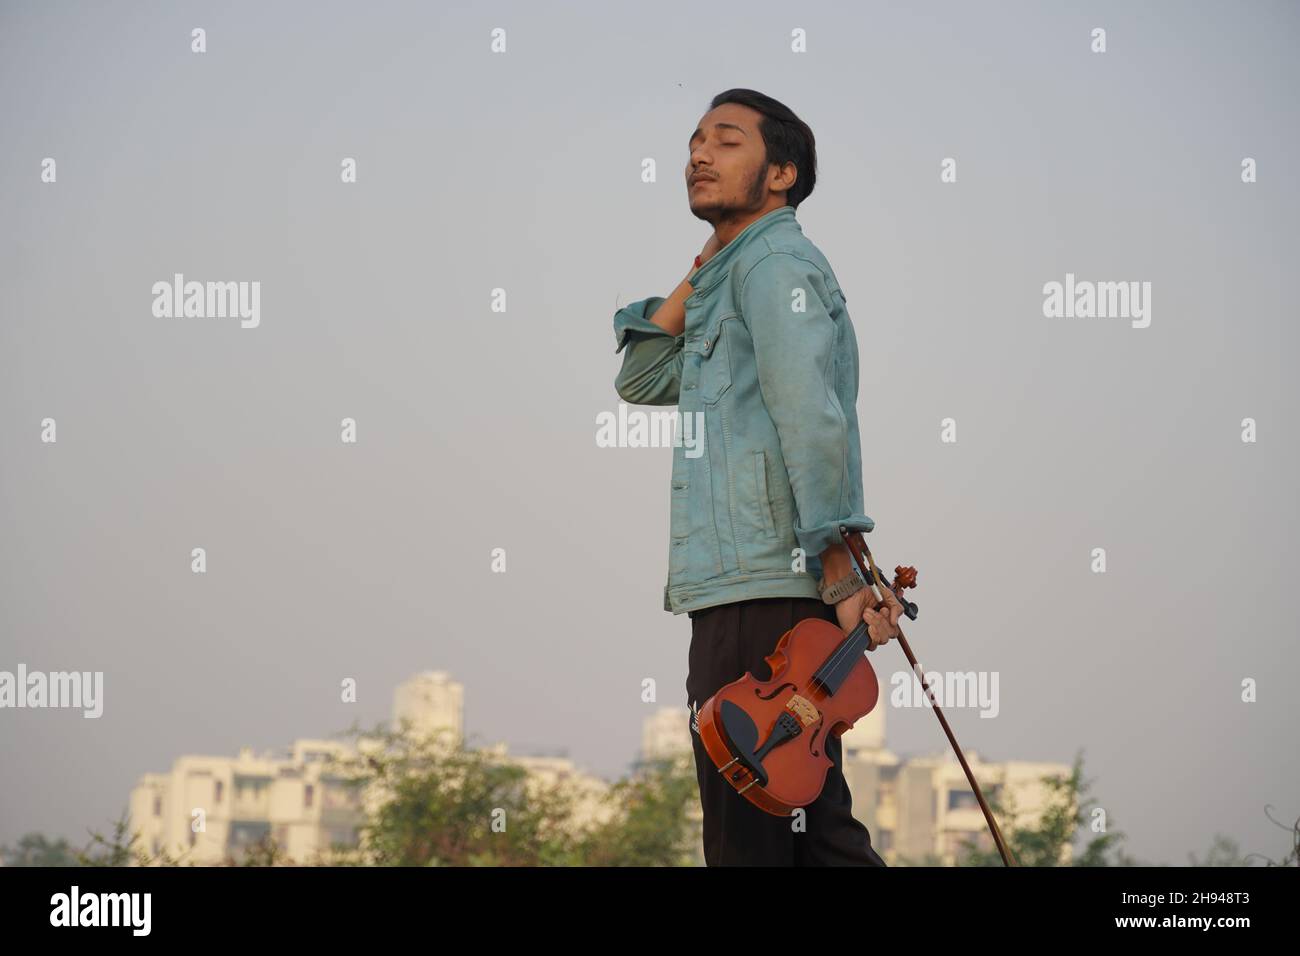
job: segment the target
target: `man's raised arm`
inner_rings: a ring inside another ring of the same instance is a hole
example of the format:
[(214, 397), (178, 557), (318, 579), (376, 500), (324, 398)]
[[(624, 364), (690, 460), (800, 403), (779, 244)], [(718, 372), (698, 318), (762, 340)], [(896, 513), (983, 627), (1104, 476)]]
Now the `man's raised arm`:
[(678, 404), (683, 357), (685, 314), (684, 300), (693, 292), (687, 277), (667, 299), (652, 297), (634, 302), (618, 311), (613, 318), (617, 352), (627, 347), (622, 367), (615, 380), (615, 388), (620, 397), (629, 403), (651, 405), (669, 405)]

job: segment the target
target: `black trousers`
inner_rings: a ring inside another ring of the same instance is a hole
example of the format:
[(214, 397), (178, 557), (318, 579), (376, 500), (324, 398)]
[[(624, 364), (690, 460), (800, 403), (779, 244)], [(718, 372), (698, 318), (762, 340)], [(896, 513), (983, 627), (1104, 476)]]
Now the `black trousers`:
[[(792, 818), (769, 814), (750, 803), (723, 778), (702, 744), (692, 718), (692, 742), (703, 813), (703, 848), (707, 866), (744, 865), (792, 866), (823, 865), (886, 866), (874, 849), (867, 828), (851, 814), (851, 796), (842, 771), (842, 743), (830, 734), (824, 747), (833, 762), (818, 800), (806, 808), (806, 831), (795, 832)], [(837, 622), (833, 607), (813, 598), (765, 598), (727, 604), (690, 612), (692, 627), (687, 684), (688, 704), (693, 712), (723, 686), (749, 673), (762, 680), (771, 679), (771, 670), (763, 658), (773, 651), (779, 638), (799, 621), (814, 616)]]

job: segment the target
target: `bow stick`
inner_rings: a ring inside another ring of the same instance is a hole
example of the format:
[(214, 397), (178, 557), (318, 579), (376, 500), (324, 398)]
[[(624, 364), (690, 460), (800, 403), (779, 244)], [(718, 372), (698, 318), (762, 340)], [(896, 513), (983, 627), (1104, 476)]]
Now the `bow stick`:
[[(911, 666), (929, 697), (935, 713), (955, 753), (976, 796), (1005, 866), (1019, 866), (1019, 862), (1007, 846), (979, 785), (925, 678), (921, 668), (900, 628), (898, 640)], [(917, 606), (895, 591), (894, 586), (887, 584), (875, 564), (868, 546), (859, 531), (850, 532), (843, 524), (838, 529), (860, 570), (870, 567), (870, 576), (864, 573), (869, 593), (874, 599), (875, 593), (871, 589), (872, 579), (881, 591), (881, 607), (885, 606), (883, 596), (886, 586), (901, 603), (908, 618), (914, 621), (917, 615)], [(895, 568), (895, 582), (905, 588), (915, 586), (915, 568)]]

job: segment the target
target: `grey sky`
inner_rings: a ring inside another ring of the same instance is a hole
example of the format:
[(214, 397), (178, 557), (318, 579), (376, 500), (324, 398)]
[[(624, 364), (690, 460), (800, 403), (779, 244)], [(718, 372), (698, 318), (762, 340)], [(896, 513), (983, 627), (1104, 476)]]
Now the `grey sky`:
[[(660, 704), (683, 705), (689, 619), (664, 613), (670, 449), (597, 449), (595, 415), (618, 409), (611, 319), (617, 304), (672, 291), (709, 234), (686, 208), (685, 141), (717, 91), (747, 85), (783, 100), (816, 131), (819, 183), (797, 216), (839, 275), (861, 346), (864, 492), (880, 563), (918, 566), (921, 619), (904, 630), (927, 668), (1000, 671), (1000, 716), (949, 713), (961, 744), (990, 758), (1068, 761), (1083, 747), (1095, 792), (1137, 856), (1181, 865), (1220, 831), (1276, 859), (1288, 838), (1264, 816), (1300, 817), (1295, 581), (1297, 184), (1296, 3), (811, 5), (759, 4), (507, 4), (450, 12), (444, 4), (3, 4), (0, 8), (0, 276), (0, 669), (105, 671), (105, 713), (0, 710), (0, 843), (34, 829), (77, 842), (118, 814), (137, 778), (185, 753), (232, 754), (387, 718), (392, 687), (418, 669), (443, 668), (465, 684), (468, 732), (523, 752), (558, 747), (598, 774), (621, 774), (640, 743), (642, 679), (657, 679)], [(154, 318), (150, 287), (179, 271), (191, 280), (261, 281), (261, 327), (241, 330), (236, 319)], [(1080, 279), (1152, 282), (1153, 321), (1043, 318), (1041, 286), (1070, 272)], [(946, 748), (932, 713), (890, 711), (889, 745), (904, 753)], [(894, 644), (873, 660), (883, 677), (907, 664)], [(359, 704), (338, 702), (343, 677), (359, 680)], [(359, 443), (339, 443), (341, 418), (358, 419)], [(190, 548), (207, 548), (208, 574), (189, 572)], [(1092, 548), (1107, 548), (1108, 574), (1089, 572)], [(44, 417), (58, 419), (58, 444), (38, 441)], [(357, 184), (339, 183), (341, 159), (358, 160)], [(507, 548), (508, 573), (489, 573), (493, 547)], [(939, 184), (939, 162), (957, 159), (958, 182)], [(1109, 52), (1090, 53), (1089, 32), (1106, 28)], [(58, 184), (39, 182), (45, 156), (58, 160)], [(1240, 442), (1242, 418), (1259, 422), (1258, 444)], [(1259, 182), (1239, 181), (1244, 156), (1258, 160)], [(194, 26), (207, 29), (207, 54), (189, 52)], [(957, 419), (957, 445), (939, 443), (945, 417)], [(793, 28), (808, 31), (808, 53), (789, 52)], [(494, 27), (507, 30), (508, 53), (489, 52)], [(658, 182), (640, 182), (643, 158), (656, 158)], [(1258, 680), (1258, 702), (1240, 702), (1245, 677)], [(489, 309), (495, 287), (507, 289), (507, 313)]]

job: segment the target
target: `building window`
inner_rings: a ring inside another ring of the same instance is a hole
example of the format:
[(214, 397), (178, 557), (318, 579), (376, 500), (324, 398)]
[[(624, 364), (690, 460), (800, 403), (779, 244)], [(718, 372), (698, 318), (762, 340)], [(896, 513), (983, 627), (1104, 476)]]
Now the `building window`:
[(153, 806), (153, 814), (157, 817), (162, 815), (162, 801), (161, 796), (155, 794)]
[(312, 805), (313, 799), (313, 784), (306, 784), (304, 788), (304, 807), (309, 809)]
[(359, 842), (359, 834), (356, 828), (348, 828), (337, 828), (329, 830), (329, 843), (331, 847), (337, 846), (341, 846), (349, 848), (356, 848)]
[(224, 781), (218, 780), (214, 784), (215, 793), (214, 802), (219, 804), (222, 800), (224, 785)]
[(979, 805), (976, 797), (973, 791), (969, 790), (956, 790), (949, 790), (948, 797), (948, 810), (978, 809)]
[[(252, 821), (244, 821), (230, 824), (227, 847), (233, 851), (244, 851), (272, 837), (272, 828), (270, 822)], [(233, 852), (232, 855), (241, 855)]]

